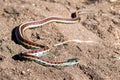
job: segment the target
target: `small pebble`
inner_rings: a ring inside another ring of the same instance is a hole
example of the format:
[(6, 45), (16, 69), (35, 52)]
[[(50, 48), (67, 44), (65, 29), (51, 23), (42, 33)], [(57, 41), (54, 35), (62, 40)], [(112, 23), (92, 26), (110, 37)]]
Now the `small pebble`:
[(22, 71), (21, 74), (24, 75), (25, 73), (25, 71)]
[(30, 70), (31, 69), (27, 69), (28, 73)]

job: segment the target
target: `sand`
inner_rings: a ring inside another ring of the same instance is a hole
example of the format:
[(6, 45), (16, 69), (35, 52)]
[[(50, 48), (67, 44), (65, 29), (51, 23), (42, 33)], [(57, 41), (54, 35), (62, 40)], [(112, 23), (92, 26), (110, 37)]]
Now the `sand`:
[[(120, 4), (117, 3), (117, 7), (110, 2), (111, 1), (105, 0), (50, 0), (0, 0), (0, 56), (0, 80), (120, 80), (120, 24)], [(52, 22), (54, 23), (47, 24), (39, 28), (26, 30), (24, 34), (27, 40), (33, 41), (40, 44), (47, 45), (51, 48), (53, 48), (50, 52), (50, 54), (46, 56), (42, 57), (45, 59), (51, 61), (62, 61), (71, 58), (78, 58), (80, 59), (80, 63), (76, 65), (69, 67), (49, 67), (38, 64), (33, 61), (17, 60), (14, 56), (27, 49), (21, 45), (16, 43), (14, 33), (14, 29), (21, 24), (25, 22), (40, 20), (51, 16), (55, 16), (67, 18), (71, 18), (71, 13), (72, 13), (79, 9), (81, 10), (88, 9), (93, 10), (97, 13), (93, 14), (89, 14), (81, 15), (81, 21), (77, 23), (73, 24), (64, 24), (58, 23)], [(83, 41), (79, 43), (71, 42), (70, 42), (66, 44), (55, 47), (52, 45), (57, 44), (67, 40), (76, 40)], [(38, 37), (39, 34), (39, 39)]]

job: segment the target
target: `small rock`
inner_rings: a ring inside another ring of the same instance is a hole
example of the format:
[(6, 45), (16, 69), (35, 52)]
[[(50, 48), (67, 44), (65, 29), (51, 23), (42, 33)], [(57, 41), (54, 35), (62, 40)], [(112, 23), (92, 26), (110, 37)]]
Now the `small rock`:
[(28, 73), (30, 70), (31, 69), (27, 69)]
[(22, 71), (21, 74), (24, 75), (25, 73), (25, 71)]

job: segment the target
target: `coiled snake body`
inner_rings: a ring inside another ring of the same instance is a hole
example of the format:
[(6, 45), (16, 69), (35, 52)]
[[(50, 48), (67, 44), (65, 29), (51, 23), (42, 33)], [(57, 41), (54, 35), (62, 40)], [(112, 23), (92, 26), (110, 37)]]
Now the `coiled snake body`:
[(28, 50), (21, 53), (23, 57), (33, 60), (38, 63), (43, 65), (52, 66), (69, 66), (74, 65), (79, 63), (79, 59), (77, 58), (68, 59), (68, 60), (60, 62), (52, 62), (41, 59), (41, 56), (43, 56), (47, 54), (48, 54), (48, 53), (50, 49), (48, 46), (44, 46), (33, 42), (25, 39), (24, 35), (23, 37), (23, 32), (27, 29), (32, 28), (41, 27), (41, 26), (51, 22), (52, 22), (69, 23), (67, 24), (72, 23), (74, 23), (79, 21), (80, 19), (79, 15), (86, 13), (90, 13), (87, 11), (77, 11), (75, 14), (74, 18), (68, 19), (65, 18), (51, 17), (44, 19), (45, 20), (36, 21), (25, 23), (19, 26), (17, 30), (16, 28), (15, 34), (18, 42), (19, 42), (23, 45), (27, 47), (31, 48), (31, 50)]

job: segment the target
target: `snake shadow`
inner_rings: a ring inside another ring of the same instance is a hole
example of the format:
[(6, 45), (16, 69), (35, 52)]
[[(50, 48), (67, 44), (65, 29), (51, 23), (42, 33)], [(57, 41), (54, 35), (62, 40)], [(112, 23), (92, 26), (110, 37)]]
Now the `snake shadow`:
[[(11, 33), (12, 35), (11, 36), (11, 40), (15, 42), (17, 44), (21, 45), (17, 40), (15, 33), (15, 31), (19, 31), (16, 29), (19, 29), (19, 26), (17, 26), (14, 28), (13, 29)], [(13, 56), (12, 55), (12, 59), (17, 60), (21, 60), (19, 61), (27, 60), (23, 58), (21, 54), (22, 53), (19, 53), (17, 54)]]
[(11, 37), (12, 41), (14, 41), (16, 44), (21, 44), (19, 43), (18, 43), (17, 39), (15, 35), (15, 31), (19, 28), (19, 26), (15, 26), (17, 27), (13, 28), (12, 32), (11, 35), (12, 33)]

